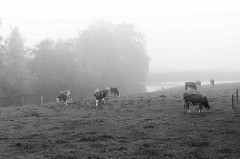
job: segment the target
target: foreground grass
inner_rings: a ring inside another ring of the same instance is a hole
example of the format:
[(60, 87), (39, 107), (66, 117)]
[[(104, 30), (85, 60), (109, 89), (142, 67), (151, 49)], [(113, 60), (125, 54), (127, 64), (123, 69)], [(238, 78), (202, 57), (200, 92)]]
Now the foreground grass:
[(91, 159), (120, 158), (124, 159), (135, 158), (219, 158), (240, 158), (240, 109), (231, 110), (231, 95), (236, 88), (240, 88), (240, 84), (222, 84), (212, 88), (208, 86), (203, 86), (200, 91), (207, 95), (212, 106), (211, 111), (199, 114), (195, 107), (191, 107), (193, 113), (183, 113), (182, 99), (183, 87), (177, 88), (151, 93), (126, 96), (109, 100), (109, 102), (100, 108), (96, 109), (92, 100), (88, 99), (82, 100), (76, 105), (65, 106), (61, 107), (55, 104), (37, 105), (30, 105), (22, 107), (6, 107), (0, 109), (0, 158), (19, 159), (45, 158), (54, 159)]

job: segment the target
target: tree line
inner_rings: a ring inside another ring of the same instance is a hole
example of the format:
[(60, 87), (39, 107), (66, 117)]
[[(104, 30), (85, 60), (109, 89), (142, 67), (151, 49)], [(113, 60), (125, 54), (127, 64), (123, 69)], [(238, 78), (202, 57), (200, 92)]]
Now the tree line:
[(149, 60), (145, 47), (146, 43), (144, 35), (135, 29), (134, 25), (130, 24), (113, 24), (109, 22), (101, 21), (90, 24), (86, 30), (80, 31), (76, 38), (70, 38), (66, 40), (59, 40), (55, 41), (50, 39), (43, 39), (32, 48), (26, 47), (22, 35), (17, 27), (13, 28), (9, 36), (5, 38), (0, 35), (0, 97), (6, 97), (30, 94), (48, 94), (50, 100), (54, 98), (60, 90), (70, 89), (74, 98), (90, 96), (96, 88), (102, 89), (108, 86), (113, 86), (118, 88), (122, 94), (126, 94), (142, 92), (146, 91), (143, 83), (146, 81), (147, 74), (149, 66)]

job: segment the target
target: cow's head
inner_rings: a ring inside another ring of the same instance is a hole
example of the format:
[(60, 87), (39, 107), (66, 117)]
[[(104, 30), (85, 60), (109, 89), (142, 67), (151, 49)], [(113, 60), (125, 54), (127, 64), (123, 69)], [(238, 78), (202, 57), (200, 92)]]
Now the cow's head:
[(94, 96), (96, 97), (99, 96), (100, 92), (99, 88), (98, 90), (97, 88), (94, 92)]
[(203, 102), (202, 102), (205, 108), (209, 110), (210, 110), (210, 105), (209, 104), (206, 96), (203, 97)]

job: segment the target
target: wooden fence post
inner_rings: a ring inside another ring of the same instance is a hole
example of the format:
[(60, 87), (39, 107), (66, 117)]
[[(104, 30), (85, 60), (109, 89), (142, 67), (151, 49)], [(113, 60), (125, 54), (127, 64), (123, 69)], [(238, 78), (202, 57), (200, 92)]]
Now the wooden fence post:
[(41, 104), (43, 104), (43, 96), (41, 96)]
[(234, 107), (234, 94), (232, 94), (232, 110)]
[(238, 88), (236, 91), (237, 104), (238, 107)]
[(24, 96), (22, 96), (22, 104), (24, 107)]

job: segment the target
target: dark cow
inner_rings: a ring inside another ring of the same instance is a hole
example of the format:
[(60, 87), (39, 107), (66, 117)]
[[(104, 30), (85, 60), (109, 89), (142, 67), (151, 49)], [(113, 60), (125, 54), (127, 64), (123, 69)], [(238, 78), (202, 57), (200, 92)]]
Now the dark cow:
[(108, 90), (109, 96), (119, 97), (120, 95), (120, 94), (117, 88), (111, 87), (109, 87), (105, 88)]
[(184, 113), (186, 108), (190, 114), (189, 106), (190, 104), (193, 105), (199, 105), (199, 113), (201, 113), (203, 108), (203, 105), (206, 109), (210, 110), (210, 105), (209, 107), (208, 101), (206, 96), (202, 94), (196, 94), (184, 93), (183, 95), (183, 99), (184, 111)]
[(213, 88), (214, 86), (214, 80), (212, 78), (210, 81), (210, 86), (211, 84)]
[(187, 87), (191, 88), (193, 90), (197, 91), (197, 86), (195, 82), (185, 82), (185, 90), (187, 90)]
[(57, 99), (57, 103), (59, 103), (61, 105), (65, 104), (66, 105), (67, 105), (66, 100), (67, 102), (67, 95), (63, 93), (60, 93), (57, 98), (56, 101)]
[(108, 89), (101, 90), (97, 89), (96, 89), (94, 93), (94, 95), (96, 102), (96, 106), (98, 106), (100, 101), (101, 104), (104, 100), (104, 98), (108, 96), (108, 91), (109, 93)]
[(201, 81), (200, 80), (196, 80), (195, 82), (198, 88), (201, 87)]
[(70, 95), (70, 90), (63, 90), (65, 91), (60, 91), (59, 94), (56, 99), (57, 103), (61, 104), (59, 105), (64, 105), (65, 104), (66, 105), (70, 102), (72, 101), (71, 94)]

